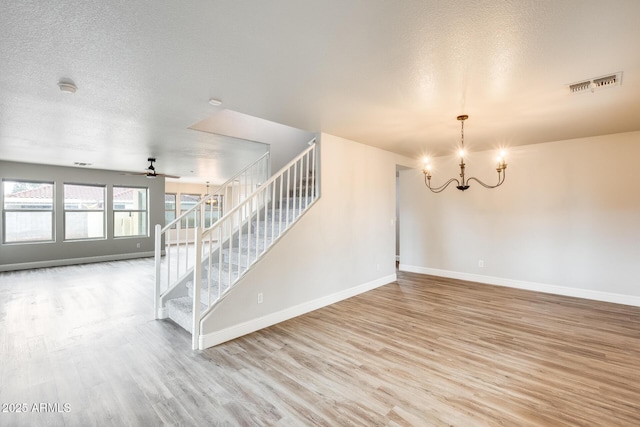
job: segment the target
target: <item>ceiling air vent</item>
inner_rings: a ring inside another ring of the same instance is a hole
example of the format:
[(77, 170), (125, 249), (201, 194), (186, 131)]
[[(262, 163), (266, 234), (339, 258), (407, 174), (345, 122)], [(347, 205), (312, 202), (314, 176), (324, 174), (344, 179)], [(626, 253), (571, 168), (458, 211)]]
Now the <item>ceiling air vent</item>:
[(569, 85), (569, 89), (571, 93), (577, 93), (591, 90), (591, 80), (587, 81), (586, 81)]
[(568, 89), (571, 94), (593, 92), (603, 89), (621, 85), (622, 72), (618, 72), (609, 75), (592, 78), (588, 80), (578, 82), (567, 85)]
[(615, 75), (612, 75), (595, 79), (593, 81), (595, 88), (598, 88), (607, 86), (607, 87), (616, 85), (618, 78), (617, 74), (613, 74)]

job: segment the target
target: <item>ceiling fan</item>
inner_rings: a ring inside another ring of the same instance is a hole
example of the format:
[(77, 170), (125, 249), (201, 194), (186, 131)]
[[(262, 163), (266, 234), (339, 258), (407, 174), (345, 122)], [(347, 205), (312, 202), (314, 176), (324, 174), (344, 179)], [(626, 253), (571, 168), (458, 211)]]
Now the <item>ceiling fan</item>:
[(148, 178), (153, 179), (157, 177), (161, 177), (172, 178), (176, 179), (180, 178), (179, 176), (157, 173), (153, 163), (156, 162), (156, 158), (149, 157), (146, 161), (149, 161), (149, 165), (144, 172), (138, 173), (130, 173), (130, 175), (143, 175)]

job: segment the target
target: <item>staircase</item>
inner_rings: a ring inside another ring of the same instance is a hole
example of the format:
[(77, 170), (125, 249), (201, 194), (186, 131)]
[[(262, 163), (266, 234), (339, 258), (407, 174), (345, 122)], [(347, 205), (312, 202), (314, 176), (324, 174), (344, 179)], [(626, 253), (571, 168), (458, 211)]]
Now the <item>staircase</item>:
[[(156, 226), (156, 318), (169, 318), (192, 334), (192, 348), (200, 348), (200, 328), (203, 317), (215, 307), (251, 268), (291, 227), (317, 199), (318, 193), (316, 174), (316, 141), (310, 141), (310, 147), (249, 194), (243, 197), (216, 222), (205, 227), (196, 228), (193, 242), (175, 247), (165, 244), (165, 256), (162, 256), (162, 234), (171, 229), (169, 224), (163, 230)], [(172, 271), (171, 256), (179, 260), (181, 271)], [(162, 281), (163, 275), (172, 279)]]
[[(200, 310), (203, 314), (209, 306), (216, 302), (230, 289), (230, 285), (234, 284), (240, 276), (248, 271), (248, 267), (254, 263), (288, 228), (287, 224), (292, 224), (301, 215), (304, 210), (286, 209), (286, 203), (293, 204), (293, 198), (286, 200), (284, 207), (278, 207), (261, 219), (254, 218), (250, 225), (251, 233), (243, 235), (240, 240), (236, 237), (232, 237), (232, 244), (224, 245), (221, 254), (222, 263), (214, 256), (205, 258), (201, 269)], [(192, 277), (183, 285), (187, 290), (187, 296), (167, 300), (168, 317), (191, 333), (193, 328), (194, 281)], [(311, 199), (302, 199), (304, 208), (311, 204)]]

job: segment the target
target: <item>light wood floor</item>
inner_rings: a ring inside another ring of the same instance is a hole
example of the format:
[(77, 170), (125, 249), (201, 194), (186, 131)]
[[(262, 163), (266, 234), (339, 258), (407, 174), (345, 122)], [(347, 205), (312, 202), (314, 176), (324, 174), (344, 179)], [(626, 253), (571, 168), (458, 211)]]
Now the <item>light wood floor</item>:
[(68, 405), (69, 413), (0, 413), (0, 426), (176, 425), (285, 426), (325, 425), (508, 426), (549, 425), (640, 426), (640, 308), (535, 293), (400, 272), (397, 282), (209, 350), (192, 353), (189, 334), (169, 322), (152, 320), (152, 260), (137, 260), (0, 274), (0, 403), (51, 404)]

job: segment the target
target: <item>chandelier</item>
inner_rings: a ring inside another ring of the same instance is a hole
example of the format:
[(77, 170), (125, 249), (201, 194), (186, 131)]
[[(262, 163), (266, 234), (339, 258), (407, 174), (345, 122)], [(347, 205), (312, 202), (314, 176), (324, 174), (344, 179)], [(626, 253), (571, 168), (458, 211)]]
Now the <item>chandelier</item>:
[(456, 178), (452, 178), (439, 187), (431, 187), (431, 167), (426, 158), (425, 161), (425, 166), (423, 170), (425, 177), (425, 184), (433, 193), (439, 193), (448, 187), (452, 182), (456, 182), (457, 184), (456, 188), (462, 191), (468, 190), (470, 181), (475, 181), (486, 188), (495, 188), (499, 186), (504, 182), (506, 175), (505, 171), (507, 166), (504, 156), (504, 152), (501, 152), (496, 169), (498, 174), (498, 183), (495, 185), (487, 185), (475, 177), (465, 178), (465, 168), (464, 157), (465, 153), (464, 148), (464, 121), (468, 119), (468, 115), (461, 115), (456, 118), (461, 122), (461, 147), (459, 152), (460, 158), (460, 180)]
[(218, 203), (218, 194), (214, 199), (209, 193), (209, 181), (207, 181), (206, 184), (206, 194), (204, 197), (208, 198), (207, 199), (205, 202), (206, 205), (217, 205)]

